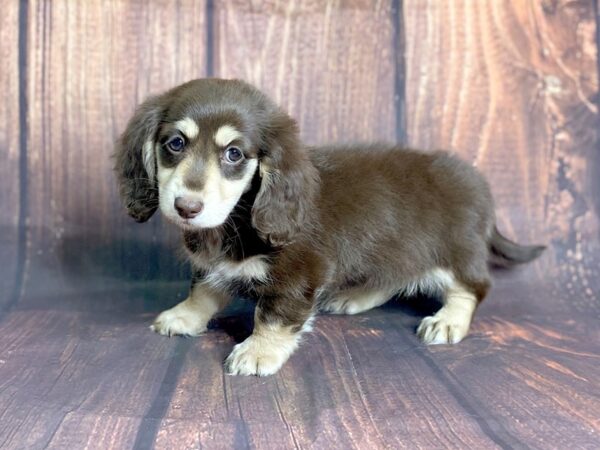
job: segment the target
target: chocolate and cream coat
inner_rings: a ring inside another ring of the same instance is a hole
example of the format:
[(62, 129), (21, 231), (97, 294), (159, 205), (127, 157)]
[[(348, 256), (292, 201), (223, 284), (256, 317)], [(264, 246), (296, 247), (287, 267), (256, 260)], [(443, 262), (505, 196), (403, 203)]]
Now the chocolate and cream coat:
[(419, 291), (442, 293), (444, 306), (434, 315), (423, 319), (416, 332), (426, 344), (456, 343), (466, 337), (474, 311), (490, 287), (489, 260), (509, 264), (529, 261), (539, 255), (543, 247), (522, 247), (504, 238), (496, 231), (492, 198), (487, 183), (475, 169), (444, 152), (422, 153), (386, 144), (309, 148), (301, 143), (295, 121), (252, 86), (237, 80), (204, 79), (191, 81), (144, 102), (131, 119), (117, 146), (115, 166), (121, 193), (130, 215), (143, 223), (158, 209), (183, 231), (185, 245), (194, 273), (189, 298), (158, 316), (151, 329), (163, 335), (198, 335), (206, 330), (209, 319), (226, 306), (235, 295), (242, 293), (257, 299), (254, 333), (234, 347), (225, 364), (230, 374), (265, 375), (276, 373), (298, 346), (301, 334), (309, 330), (318, 310), (334, 313), (356, 314), (381, 305), (397, 294), (411, 295)]

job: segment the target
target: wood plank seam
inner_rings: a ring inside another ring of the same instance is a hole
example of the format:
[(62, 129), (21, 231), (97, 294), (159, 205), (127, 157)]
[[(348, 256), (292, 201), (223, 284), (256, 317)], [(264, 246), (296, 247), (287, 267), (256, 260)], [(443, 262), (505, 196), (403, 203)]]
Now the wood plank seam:
[(173, 394), (177, 386), (186, 357), (193, 343), (192, 339), (184, 338), (177, 338), (172, 353), (168, 359), (169, 362), (155, 397), (141, 421), (139, 425), (133, 447), (133, 449), (145, 450), (154, 447), (156, 437), (162, 421), (172, 402)]
[(206, 77), (214, 77), (214, 45), (215, 41), (214, 36), (214, 4), (213, 0), (206, 0), (205, 10), (206, 20)]
[(392, 47), (394, 52), (395, 64), (395, 75), (394, 86), (395, 96), (394, 101), (396, 118), (396, 142), (402, 145), (406, 145), (407, 141), (406, 130), (406, 109), (405, 104), (406, 100), (405, 91), (406, 72), (405, 55), (405, 33), (403, 4), (402, 0), (392, 0), (391, 15), (393, 34), (392, 32), (393, 40)]
[(478, 412), (487, 410), (486, 405), (480, 403), (477, 399), (470, 395), (461, 383), (454, 378), (452, 374), (439, 366), (426, 348), (423, 352), (415, 352), (431, 369), (436, 375), (439, 382), (446, 387), (450, 394), (463, 409), (466, 415), (470, 416), (479, 426), (482, 432), (501, 448), (520, 448), (525, 445), (510, 433), (506, 429), (501, 423), (495, 420), (489, 421), (482, 417)]
[(28, 0), (21, 0), (19, 4), (18, 19), (19, 24), (18, 39), (18, 56), (19, 122), (19, 197), (18, 208), (17, 261), (12, 294), (8, 302), (0, 311), (0, 320), (4, 318), (7, 314), (18, 302), (21, 295), (24, 279), (25, 263), (27, 247), (26, 243), (27, 237), (27, 205), (28, 201), (27, 162), (27, 118), (28, 112), (27, 93), (27, 46), (28, 20), (29, 4)]

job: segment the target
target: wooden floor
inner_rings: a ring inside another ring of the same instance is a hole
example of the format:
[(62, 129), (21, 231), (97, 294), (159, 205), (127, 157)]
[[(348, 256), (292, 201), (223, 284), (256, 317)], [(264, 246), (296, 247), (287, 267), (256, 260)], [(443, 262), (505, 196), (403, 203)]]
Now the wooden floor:
[(95, 278), (66, 283), (59, 295), (39, 293), (0, 318), (0, 445), (1, 449), (152, 448), (338, 448), (342, 449), (401, 448), (600, 448), (600, 329), (597, 316), (548, 314), (528, 307), (532, 296), (550, 294), (501, 280), (477, 316), (470, 336), (458, 346), (424, 347), (413, 334), (419, 318), (436, 306), (433, 300), (396, 301), (360, 316), (319, 316), (313, 333), (307, 335), (299, 350), (276, 376), (263, 378), (231, 377), (223, 374), (222, 363), (233, 345), (250, 332), (250, 304), (215, 321), (211, 330), (199, 339), (167, 338), (152, 333), (147, 327), (160, 307), (168, 307), (185, 287), (180, 282), (129, 287), (116, 280)]

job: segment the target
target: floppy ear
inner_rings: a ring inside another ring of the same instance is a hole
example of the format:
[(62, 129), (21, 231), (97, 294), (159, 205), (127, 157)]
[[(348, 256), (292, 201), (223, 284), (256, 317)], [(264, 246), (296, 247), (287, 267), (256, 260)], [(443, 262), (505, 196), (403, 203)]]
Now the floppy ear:
[(148, 220), (158, 207), (158, 189), (156, 179), (155, 141), (158, 128), (163, 112), (164, 96), (156, 96), (149, 99), (139, 106), (130, 120), (126, 129), (117, 142), (115, 154), (115, 170), (119, 186), (120, 196), (130, 215), (138, 222), (144, 222)]
[(314, 223), (311, 219), (315, 212), (315, 200), (319, 186), (319, 177), (318, 172), (310, 160), (306, 149), (300, 141), (296, 122), (281, 111), (275, 111), (262, 130), (262, 141), (259, 167), (261, 178), (261, 185), (252, 209), (252, 223), (262, 237), (269, 240), (275, 247), (291, 243), (298, 232)]

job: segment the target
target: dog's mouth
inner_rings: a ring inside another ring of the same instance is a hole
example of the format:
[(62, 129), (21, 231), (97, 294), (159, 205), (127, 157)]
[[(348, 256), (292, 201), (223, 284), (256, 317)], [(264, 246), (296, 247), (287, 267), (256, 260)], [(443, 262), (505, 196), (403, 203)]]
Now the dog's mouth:
[(185, 230), (193, 230), (203, 228), (193, 223), (193, 219), (188, 218), (184, 218), (178, 215), (175, 211), (170, 211), (166, 212), (161, 210), (163, 216), (170, 222), (175, 225)]
[(177, 226), (184, 230), (191, 231), (204, 229), (213, 228), (211, 227), (203, 226), (196, 223), (191, 219), (183, 219), (179, 218), (174, 221)]
[(169, 211), (167, 212), (160, 210), (167, 219), (170, 222), (182, 229), (188, 231), (200, 230), (205, 229), (216, 228), (223, 225), (224, 221), (221, 221), (208, 218), (201, 217), (200, 215), (192, 218), (188, 218), (182, 217), (175, 211)]

